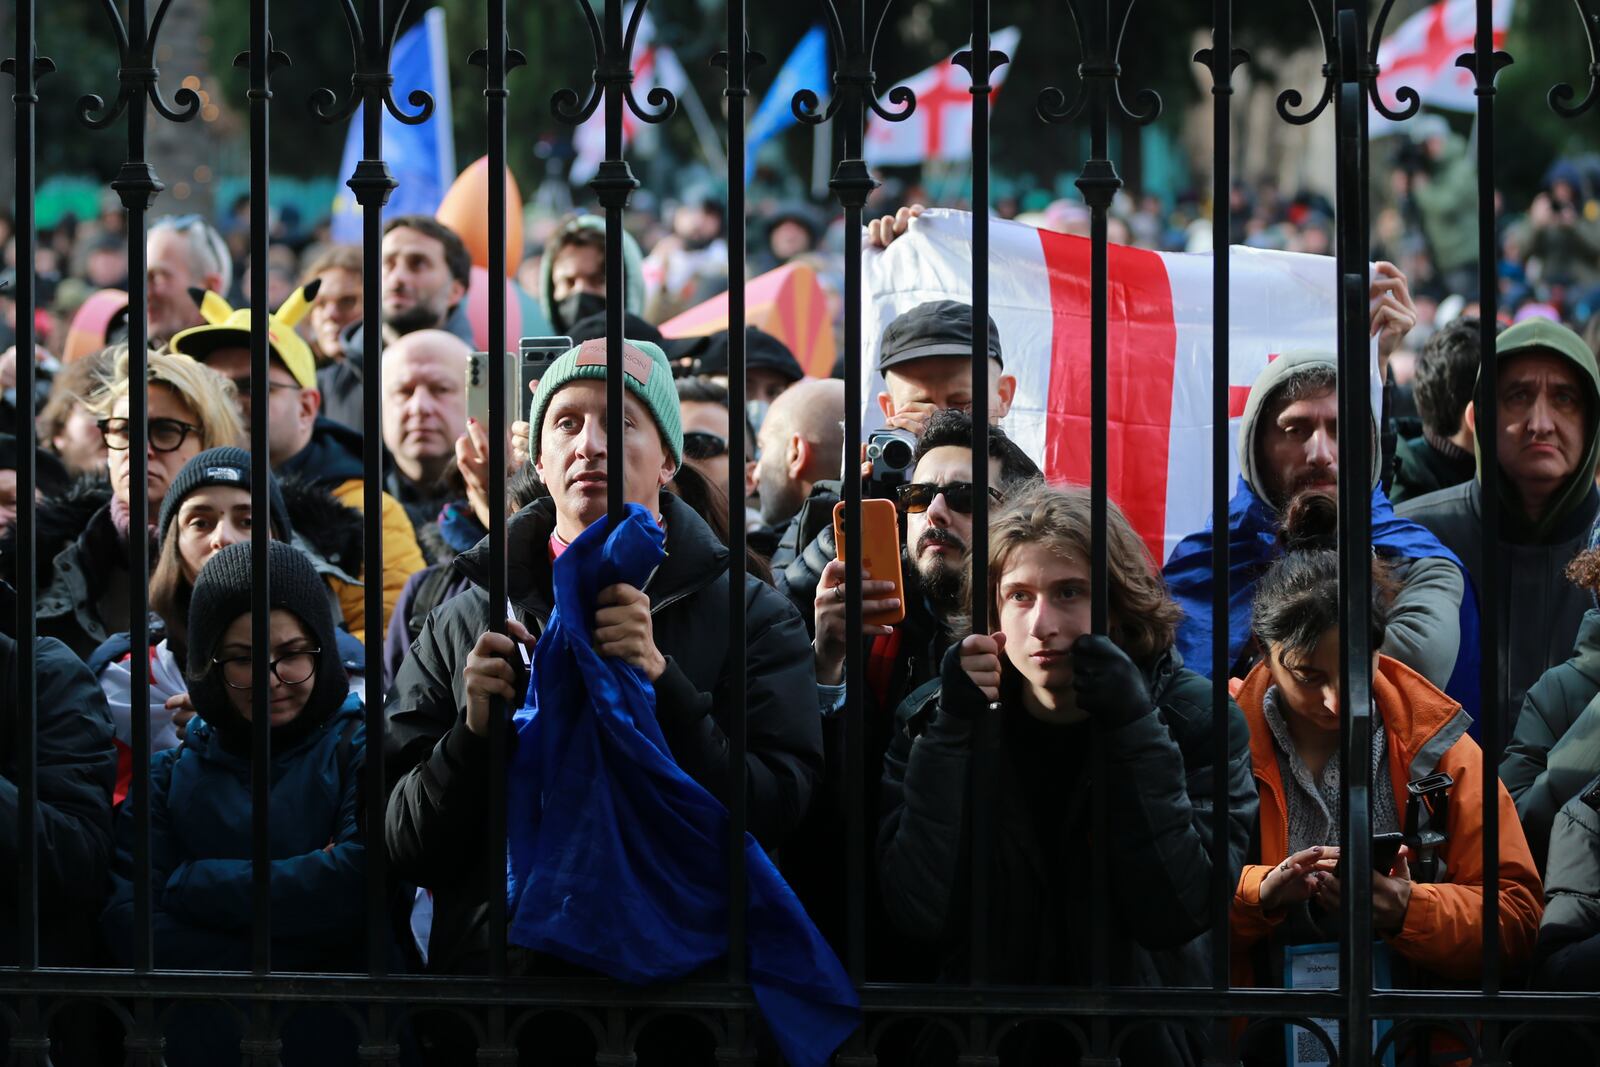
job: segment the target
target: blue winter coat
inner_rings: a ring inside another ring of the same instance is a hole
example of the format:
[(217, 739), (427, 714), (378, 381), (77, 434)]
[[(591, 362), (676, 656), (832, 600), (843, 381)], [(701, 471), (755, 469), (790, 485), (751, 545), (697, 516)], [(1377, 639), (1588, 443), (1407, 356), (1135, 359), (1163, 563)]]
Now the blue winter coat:
[[(211, 725), (198, 718), (192, 721), (182, 746), (154, 755), (151, 766), (152, 907), (156, 966), (163, 968), (246, 971), (251, 965), (252, 923), (251, 790), (249, 757), (226, 750)], [(365, 841), (358, 823), (361, 768), (365, 758), (361, 702), (353, 693), (325, 724), (294, 746), (272, 754), (270, 817), (272, 968), (281, 971), (365, 971), (364, 930)], [(237, 1061), (239, 1035), (233, 1015), (216, 1005), (196, 1004), (182, 1006), (167, 1026), (169, 1066)], [(136, 826), (131, 797), (118, 816), (113, 894), (101, 921), (109, 943), (122, 965), (133, 964), (133, 851)], [(329, 1033), (332, 1012), (304, 1010), (293, 1015), (284, 1033), (284, 1066), (354, 1062), (355, 1033)]]

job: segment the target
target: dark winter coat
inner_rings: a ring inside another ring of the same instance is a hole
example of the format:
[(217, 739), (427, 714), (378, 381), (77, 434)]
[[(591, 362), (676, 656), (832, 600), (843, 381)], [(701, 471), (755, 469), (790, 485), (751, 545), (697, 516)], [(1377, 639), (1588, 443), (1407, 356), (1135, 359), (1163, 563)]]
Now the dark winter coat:
[(1500, 693), (1495, 701), (1483, 700), (1482, 714), (1498, 707), (1507, 731), (1513, 731), (1527, 691), (1542, 674), (1571, 656), (1581, 619), (1592, 604), (1591, 596), (1564, 577), (1567, 565), (1583, 545), (1600, 509), (1600, 495), (1592, 486), (1567, 513), (1536, 537), (1520, 538), (1505, 528), (1496, 551), (1499, 587), (1491, 589), (1486, 582), (1482, 536), (1482, 486), (1477, 480), (1411, 500), (1397, 508), (1396, 513), (1424, 525), (1459, 557), (1471, 575), (1482, 612), (1499, 611), (1501, 643), (1499, 665)]
[[(41, 637), (35, 646), (36, 692), (37, 843), (41, 962), (47, 966), (91, 964), (91, 931), (107, 892), (111, 854), (112, 796), (116, 765), (111, 716), (101, 691), (85, 665), (57, 640)], [(14, 748), (18, 664), (16, 642), (0, 634), (0, 869), (7, 877), (0, 877), (0, 964), (15, 966), (18, 961), (16, 873), (19, 864), (17, 754)]]
[[(1212, 686), (1168, 651), (1146, 674), (1156, 711), (1118, 728), (1046, 725), (1022, 709), (1019, 683), (1008, 669), (999, 713), (987, 711), (977, 690), (955, 696), (968, 710), (951, 713), (935, 681), (902, 704), (898, 731), (885, 758), (878, 862), (885, 906), (904, 933), (942, 945), (944, 979), (963, 981), (968, 967), (971, 803), (975, 751), (985, 749), (992, 755), (988, 931), (991, 979), (1002, 984), (1085, 984), (1091, 926), (1110, 923), (1112, 983), (1141, 986), (1205, 985), (1209, 979), (1207, 941), (1214, 910), (1211, 860)], [(1230, 826), (1227, 854), (1229, 886), (1244, 862), (1257, 807), (1245, 719), (1232, 701), (1228, 702)], [(1156, 1065), (1199, 1063), (1193, 1044), (1175, 1026), (1132, 1031), (1122, 1051), (1123, 1062)], [(1096, 738), (1106, 746), (1109, 824), (1102, 835), (1090, 826), (1090, 746)], [(1089, 849), (1106, 848), (1113, 913), (1102, 918), (1090, 914)]]
[(1600, 776), (1591, 780), (1558, 811), (1550, 835), (1550, 867), (1545, 881), (1546, 905), (1535, 953), (1535, 987), (1550, 989), (1593, 992), (1600, 989)]
[[(191, 722), (184, 744), (152, 758), (150, 819), (155, 963), (160, 968), (211, 970), (250, 968), (253, 929), (251, 768), (249, 757), (226, 748), (214, 728), (199, 717)], [(272, 754), (270, 821), (272, 963), (275, 971), (365, 971), (364, 923), (366, 844), (360, 822), (360, 772), (365, 759), (361, 703), (352, 693), (329, 719), (298, 743)], [(167, 1061), (174, 1066), (217, 1063), (237, 1057), (239, 1034), (230, 1015), (212, 1005), (183, 1011), (184, 1025), (168, 1025)], [(346, 1064), (354, 1060), (354, 1033), (338, 1034), (337, 1013), (297, 1014), (283, 1036), (285, 1066)], [(132, 964), (133, 898), (132, 851), (136, 822), (131, 800), (119, 816), (116, 888), (101, 922), (108, 941), (122, 966)]]
[(1399, 439), (1396, 448), (1393, 483), (1388, 495), (1393, 503), (1398, 504), (1443, 489), (1470, 481), (1475, 477), (1476, 461), (1472, 453), (1450, 446), (1450, 452), (1443, 451), (1426, 438), (1420, 437)]
[[(385, 831), (396, 875), (433, 890), (434, 914), (428, 966), (438, 972), (480, 971), (487, 961), (486, 841), (490, 744), (466, 728), (464, 668), (468, 654), (486, 628), (488, 547), (485, 543), (456, 558), (456, 566), (476, 587), (446, 602), (429, 617), (390, 689), (385, 757), (389, 782), (394, 782)], [(668, 669), (654, 685), (659, 723), (678, 765), (719, 798), (727, 799), (730, 656), (741, 644), (727, 631), (728, 551), (693, 510), (669, 493), (661, 496), (668, 557), (642, 590), (650, 597), (654, 638)], [(772, 587), (746, 576), (746, 762), (749, 829), (769, 850), (778, 846), (805, 814), (823, 760), (812, 653), (801, 619)], [(552, 611), (549, 539), (555, 524), (554, 502), (546, 497), (524, 508), (508, 522), (508, 594), (522, 623), (539, 634)], [(545, 966), (513, 952), (522, 970)]]
[[(65, 495), (43, 502), (36, 512), (37, 634), (60, 639), (79, 659), (87, 659), (108, 636), (127, 627), (127, 546), (116, 529), (110, 510), (111, 488), (104, 479), (85, 478), (77, 481)], [(16, 573), (15, 527), (0, 540), (0, 576), (14, 581)]]
[(1590, 609), (1583, 618), (1572, 657), (1544, 673), (1528, 691), (1500, 767), (1500, 777), (1513, 798), (1531, 850), (1541, 872), (1546, 871), (1546, 857), (1556, 813), (1600, 771), (1600, 691), (1600, 611)]

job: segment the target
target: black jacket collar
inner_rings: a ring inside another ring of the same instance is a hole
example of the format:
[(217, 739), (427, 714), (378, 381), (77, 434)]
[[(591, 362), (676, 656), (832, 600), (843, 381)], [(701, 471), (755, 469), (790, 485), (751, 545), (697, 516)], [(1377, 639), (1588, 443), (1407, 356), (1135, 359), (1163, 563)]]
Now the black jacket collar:
[[(729, 553), (700, 516), (674, 494), (663, 492), (660, 498), (661, 516), (666, 529), (665, 558), (647, 583), (653, 613), (710, 585), (726, 570)], [(507, 521), (507, 594), (510, 601), (544, 620), (553, 608), (549, 541), (555, 527), (556, 514), (553, 498), (544, 497), (527, 505)], [(489, 546), (487, 538), (453, 560), (456, 571), (487, 591), (489, 580)]]

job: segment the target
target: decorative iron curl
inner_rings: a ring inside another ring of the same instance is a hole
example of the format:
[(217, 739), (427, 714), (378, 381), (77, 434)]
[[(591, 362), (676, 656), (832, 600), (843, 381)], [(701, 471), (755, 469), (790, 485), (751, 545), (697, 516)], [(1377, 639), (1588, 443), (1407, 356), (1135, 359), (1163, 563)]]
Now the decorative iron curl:
[(585, 17), (596, 59), (591, 85), (586, 97), (569, 87), (559, 89), (551, 97), (552, 112), (559, 121), (574, 126), (587, 121), (599, 107), (607, 85), (620, 87), (625, 106), (640, 121), (651, 125), (662, 123), (677, 112), (676, 96), (662, 85), (655, 85), (646, 95), (646, 103), (642, 105), (632, 91), (633, 78), (632, 59), (638, 33), (648, 6), (648, 0), (636, 0), (625, 30), (620, 52), (614, 56), (607, 49), (602, 28), (590, 0), (575, 0)]
[(350, 92), (341, 100), (333, 90), (324, 87), (316, 89), (308, 100), (308, 107), (315, 118), (326, 124), (343, 122), (352, 116), (359, 105), (371, 94), (393, 118), (405, 125), (418, 125), (429, 120), (435, 111), (435, 101), (427, 91), (417, 89), (408, 94), (407, 100), (416, 111), (413, 115), (403, 111), (393, 98), (394, 79), (388, 68), (410, 0), (401, 0), (392, 26), (382, 37), (382, 50), (377, 56), (370, 55), (367, 38), (353, 0), (341, 0), (341, 9), (351, 36), (353, 67)]
[(145, 94), (158, 114), (172, 122), (189, 122), (200, 113), (201, 103), (198, 93), (183, 86), (173, 95), (174, 104), (169, 104), (160, 91), (158, 70), (155, 65), (154, 57), (159, 34), (172, 0), (160, 0), (147, 32), (137, 44), (131, 39), (128, 27), (115, 0), (101, 0), (116, 38), (119, 60), (117, 95), (108, 103), (102, 95), (89, 93), (79, 97), (76, 106), (79, 121), (91, 129), (103, 129), (115, 122), (139, 94)]
[(1298, 113), (1292, 110), (1301, 106), (1304, 98), (1297, 89), (1286, 89), (1277, 97), (1276, 108), (1282, 120), (1293, 125), (1306, 125), (1316, 120), (1333, 100), (1336, 81), (1337, 61), (1333, 39), (1325, 30), (1314, 0), (1307, 0), (1317, 32), (1318, 37), (1323, 46), (1325, 59), (1322, 71), (1324, 86), (1320, 99), (1309, 111)]
[(1583, 98), (1575, 105), (1570, 103), (1578, 94), (1571, 84), (1563, 82), (1552, 87), (1547, 95), (1548, 103), (1555, 112), (1565, 118), (1574, 118), (1586, 113), (1600, 96), (1600, 13), (1590, 12), (1588, 0), (1572, 0), (1583, 24), (1590, 55), (1588, 88)]
[(1380, 69), (1376, 60), (1385, 26), (1395, 0), (1384, 0), (1370, 37), (1367, 73), (1370, 77), (1370, 98), (1373, 106), (1382, 116), (1391, 121), (1406, 121), (1419, 111), (1421, 104), (1420, 96), (1412, 86), (1400, 86), (1394, 93), (1400, 108), (1391, 110), (1381, 97), (1377, 80)]
[(1116, 113), (1135, 125), (1148, 125), (1161, 115), (1163, 103), (1158, 93), (1148, 87), (1139, 89), (1135, 96), (1136, 108), (1130, 108), (1122, 96), (1120, 54), (1136, 0), (1130, 0), (1124, 11), (1114, 42), (1107, 43), (1111, 54), (1097, 57), (1085, 36), (1074, 3), (1070, 0), (1066, 5), (1073, 31), (1083, 55), (1078, 67), (1079, 81), (1076, 92), (1069, 103), (1067, 95), (1060, 87), (1048, 86), (1041, 90), (1036, 100), (1035, 112), (1047, 124), (1073, 123), (1081, 116), (1092, 96), (1090, 85), (1098, 80), (1109, 83), (1108, 103)]
[(915, 92), (905, 85), (894, 86), (887, 95), (888, 107), (879, 101), (875, 92), (876, 75), (873, 69), (873, 59), (893, 0), (886, 0), (873, 23), (873, 29), (861, 54), (852, 54), (841, 15), (834, 0), (823, 0), (824, 21), (836, 59), (833, 92), (824, 110), (817, 92), (810, 89), (797, 90), (791, 102), (791, 111), (802, 124), (814, 126), (829, 122), (836, 116), (845, 98), (859, 94), (869, 110), (887, 122), (903, 122), (916, 111)]
[(1337, 1042), (1333, 1041), (1322, 1024), (1309, 1017), (1296, 1015), (1274, 1018), (1258, 1018), (1247, 1025), (1237, 1036), (1233, 1043), (1231, 1054), (1235, 1061), (1255, 1033), (1270, 1026), (1297, 1026), (1311, 1034), (1322, 1046), (1332, 1061), (1337, 1062), (1338, 1058)]

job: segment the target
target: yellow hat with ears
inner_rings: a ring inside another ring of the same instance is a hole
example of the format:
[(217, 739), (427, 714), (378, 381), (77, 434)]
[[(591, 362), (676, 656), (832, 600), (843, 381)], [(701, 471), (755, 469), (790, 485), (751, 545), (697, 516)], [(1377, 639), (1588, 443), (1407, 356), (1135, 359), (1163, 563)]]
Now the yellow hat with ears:
[[(222, 296), (214, 292), (192, 289), (190, 292), (207, 324), (180, 331), (168, 342), (171, 350), (187, 355), (203, 363), (215, 351), (225, 348), (249, 348), (252, 314), (251, 308), (233, 309)], [(314, 279), (292, 293), (274, 314), (268, 314), (267, 332), (270, 349), (303, 389), (317, 389), (315, 359), (307, 342), (296, 332), (295, 327), (309, 311), (320, 284), (320, 279)]]

